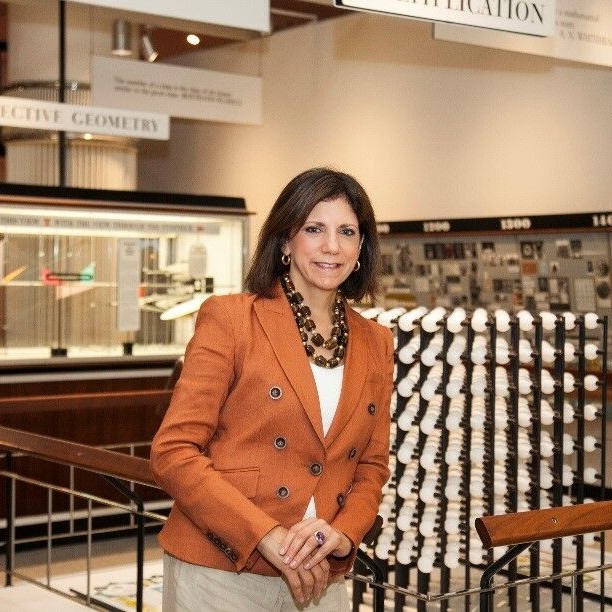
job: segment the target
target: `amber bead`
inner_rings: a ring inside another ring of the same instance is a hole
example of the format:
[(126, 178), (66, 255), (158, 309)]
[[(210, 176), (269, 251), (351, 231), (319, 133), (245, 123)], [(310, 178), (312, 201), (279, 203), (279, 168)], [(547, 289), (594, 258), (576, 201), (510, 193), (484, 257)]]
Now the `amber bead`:
[(321, 367), (326, 367), (327, 365), (327, 359), (321, 355), (315, 355), (314, 360), (315, 364)]
[(314, 346), (319, 347), (323, 346), (325, 340), (321, 334), (319, 333), (314, 333), (311, 338), (312, 343)]

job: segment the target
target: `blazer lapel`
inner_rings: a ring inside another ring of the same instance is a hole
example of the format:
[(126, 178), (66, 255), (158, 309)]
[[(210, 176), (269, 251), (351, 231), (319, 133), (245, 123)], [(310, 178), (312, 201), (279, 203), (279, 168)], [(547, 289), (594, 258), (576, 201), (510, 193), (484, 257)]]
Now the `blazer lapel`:
[(286, 298), (279, 287), (275, 299), (259, 299), (254, 302), (255, 313), (268, 339), (280, 365), (301, 402), (313, 427), (319, 438), (323, 441), (323, 431), (320, 407), (315, 383), (308, 359), (304, 358), (304, 348), (301, 342), (293, 314)]
[(348, 350), (346, 355), (340, 399), (334, 418), (325, 440), (325, 445), (329, 446), (339, 434), (350, 419), (353, 413), (358, 409), (358, 405), (366, 379), (368, 369), (369, 353), (367, 329), (361, 316), (346, 303), (346, 309), (349, 332)]

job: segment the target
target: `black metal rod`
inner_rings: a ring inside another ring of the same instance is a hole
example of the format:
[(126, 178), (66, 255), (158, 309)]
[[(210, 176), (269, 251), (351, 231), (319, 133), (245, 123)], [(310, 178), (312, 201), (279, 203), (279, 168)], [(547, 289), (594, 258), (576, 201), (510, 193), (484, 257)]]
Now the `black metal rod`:
[(384, 606), (385, 594), (384, 587), (380, 586), (384, 581), (384, 573), (381, 567), (362, 550), (358, 548), (356, 557), (373, 575), (376, 584), (372, 585), (373, 595), (373, 612), (384, 612)]
[[(565, 319), (561, 316), (557, 316), (555, 323), (555, 350), (554, 373), (554, 420), (553, 424), (554, 440), (553, 465), (554, 480), (553, 489), (553, 506), (558, 507), (563, 506), (563, 485), (562, 481), (563, 467), (563, 448), (564, 426), (563, 420), (564, 398), (565, 348)], [(553, 539), (552, 560), (554, 574), (560, 573), (562, 569), (562, 538)], [(562, 611), (562, 580), (553, 580), (552, 608), (558, 612)], [(578, 477), (583, 478), (583, 473)]]
[[(607, 448), (607, 406), (608, 400), (607, 396), (608, 362), (608, 316), (606, 315), (601, 320), (601, 361), (602, 365), (601, 370), (601, 434), (600, 438), (601, 448), (601, 473), (600, 500), (604, 500), (606, 496)], [(606, 532), (600, 533), (600, 559), (601, 565), (605, 565), (606, 555)], [(600, 611), (604, 612), (604, 602), (606, 598), (604, 572), (602, 571), (600, 575)]]
[(495, 575), (506, 565), (517, 558), (522, 552), (531, 546), (531, 543), (523, 543), (512, 546), (505, 554), (485, 568), (481, 576), (480, 587), (482, 591), (480, 594), (480, 612), (492, 612), (493, 607), (494, 591), (488, 591), (492, 585), (492, 582)]
[[(518, 508), (518, 416), (519, 394), (518, 382), (519, 378), (519, 364), (518, 351), (520, 336), (520, 323), (515, 319), (510, 326), (510, 343), (512, 347), (510, 365), (512, 383), (509, 388), (510, 400), (510, 411), (506, 435), (508, 454), (505, 464), (505, 476), (507, 487), (506, 506), (507, 512), (516, 512)], [(517, 612), (517, 592), (515, 588), (509, 588), (508, 593), (510, 612)], [(514, 581), (517, 576), (517, 565), (515, 559), (509, 565), (509, 581)], [(491, 431), (495, 432), (495, 396), (492, 396), (491, 401), (493, 411), (491, 427)], [(493, 327), (491, 335), (492, 350), (495, 351), (497, 338)], [(494, 453), (494, 448), (492, 444), (490, 453)]]
[[(12, 573), (14, 569), (14, 546), (15, 542), (14, 499), (14, 481), (7, 477), (6, 484), (6, 551), (5, 586), (12, 586)], [(7, 472), (12, 472), (12, 451), (6, 451), (5, 455)]]
[(137, 514), (136, 518), (137, 528), (137, 567), (136, 590), (136, 612), (142, 612), (143, 608), (143, 593), (144, 571), (144, 537), (145, 533), (144, 526), (144, 504), (142, 498), (122, 482), (114, 477), (102, 475), (103, 478), (135, 503), (137, 507)]
[[(535, 349), (532, 354), (533, 360), (533, 370), (534, 384), (532, 390), (531, 456), (530, 501), (530, 510), (540, 509), (541, 505), (540, 480), (541, 460), (541, 417), (542, 395), (541, 383), (543, 362), (542, 357), (542, 351), (543, 331), (541, 318), (534, 319), (534, 339)], [(530, 576), (538, 576), (540, 572), (540, 545), (538, 541), (530, 548)], [(532, 612), (538, 612), (540, 604), (540, 585), (533, 582), (530, 586), (530, 599)]]
[[(59, 83), (58, 100), (61, 104), (65, 102), (66, 72), (66, 13), (65, 0), (59, 0)], [(66, 160), (66, 135), (64, 130), (58, 132), (58, 152), (59, 184), (60, 187), (65, 187), (67, 183)]]
[[(578, 368), (577, 403), (576, 418), (577, 422), (576, 449), (576, 473), (584, 475), (585, 459), (585, 450), (584, 446), (585, 434), (585, 426), (584, 411), (586, 395), (583, 381), (586, 375), (585, 340), (585, 332), (584, 319), (581, 315), (576, 322), (578, 330)], [(575, 612), (583, 612), (584, 577), (580, 574), (575, 577)], [(584, 537), (580, 534), (576, 539), (576, 569), (582, 569), (584, 565)], [(575, 495), (575, 503), (580, 504), (584, 503), (584, 479), (581, 477), (576, 480)]]

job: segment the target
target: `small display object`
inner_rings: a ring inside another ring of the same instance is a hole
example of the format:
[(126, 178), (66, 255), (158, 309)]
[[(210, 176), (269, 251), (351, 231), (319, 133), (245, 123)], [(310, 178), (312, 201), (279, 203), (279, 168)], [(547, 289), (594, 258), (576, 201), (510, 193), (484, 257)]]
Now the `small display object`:
[(201, 304), (211, 295), (241, 291), (244, 273), (248, 216), (242, 198), (221, 198), (202, 196), (176, 198), (172, 195), (98, 191), (50, 188), (51, 196), (33, 198), (2, 193), (7, 186), (0, 190), (0, 360), (25, 360), (52, 357), (97, 357), (113, 355), (181, 355), (192, 333), (195, 316)]

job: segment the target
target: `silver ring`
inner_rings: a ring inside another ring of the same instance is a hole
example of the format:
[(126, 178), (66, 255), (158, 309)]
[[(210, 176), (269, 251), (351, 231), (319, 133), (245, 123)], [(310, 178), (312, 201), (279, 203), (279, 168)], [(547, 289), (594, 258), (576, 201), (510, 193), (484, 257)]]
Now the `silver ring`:
[(317, 542), (317, 546), (322, 546), (325, 542), (326, 539), (324, 534), (322, 531), (318, 531), (314, 533), (314, 537)]

